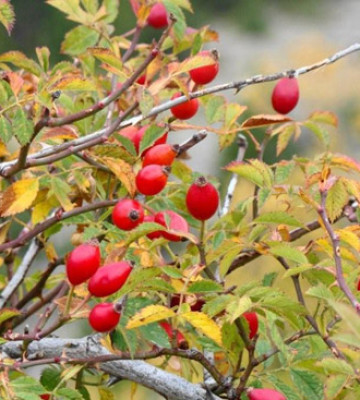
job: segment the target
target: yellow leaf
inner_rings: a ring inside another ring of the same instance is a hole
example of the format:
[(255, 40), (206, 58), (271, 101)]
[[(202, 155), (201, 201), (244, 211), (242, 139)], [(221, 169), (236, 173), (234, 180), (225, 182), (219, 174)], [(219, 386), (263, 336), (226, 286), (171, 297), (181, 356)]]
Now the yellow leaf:
[(121, 159), (103, 158), (103, 160), (105, 163), (115, 175), (122, 183), (125, 187), (129, 194), (133, 197), (136, 191), (135, 180), (135, 175), (131, 165), (127, 163)]
[(153, 322), (162, 320), (176, 315), (174, 311), (164, 306), (158, 305), (151, 305), (144, 308), (139, 312), (132, 317), (128, 323), (126, 327), (127, 329), (131, 329), (146, 325)]
[(1, 195), (0, 202), (0, 216), (4, 217), (16, 214), (21, 212), (29, 208), (32, 204), (36, 196), (39, 189), (39, 183), (38, 179), (32, 178), (34, 179), (25, 179), (18, 181), (13, 184)]
[(222, 342), (221, 331), (219, 327), (210, 317), (205, 314), (201, 312), (190, 312), (182, 314), (180, 316), (188, 322), (198, 330), (221, 346)]
[(45, 252), (47, 259), (51, 262), (53, 262), (58, 259), (58, 256), (53, 243), (49, 242), (45, 244)]
[(32, 223), (35, 225), (40, 222), (44, 220), (50, 213), (50, 212), (53, 208), (57, 206), (57, 204), (56, 199), (54, 202), (54, 197), (51, 197), (48, 199), (45, 198), (44, 200), (38, 202), (33, 208), (31, 219)]

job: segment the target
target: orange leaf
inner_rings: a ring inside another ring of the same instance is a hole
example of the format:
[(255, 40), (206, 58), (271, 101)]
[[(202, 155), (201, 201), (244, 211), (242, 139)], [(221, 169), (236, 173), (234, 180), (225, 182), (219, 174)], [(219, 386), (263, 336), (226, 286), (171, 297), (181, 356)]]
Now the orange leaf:
[(280, 114), (273, 115), (269, 115), (261, 114), (262, 115), (257, 115), (250, 118), (243, 122), (242, 126), (240, 127), (245, 128), (254, 128), (269, 125), (282, 123), (287, 122), (293, 120), (291, 118)]

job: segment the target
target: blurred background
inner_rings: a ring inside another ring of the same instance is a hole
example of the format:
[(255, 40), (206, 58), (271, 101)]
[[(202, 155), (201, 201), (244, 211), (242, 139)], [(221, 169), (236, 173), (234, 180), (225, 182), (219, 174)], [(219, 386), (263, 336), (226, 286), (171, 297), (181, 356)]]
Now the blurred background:
[[(220, 55), (220, 72), (213, 84), (239, 80), (257, 74), (271, 73), (314, 63), (358, 41), (360, 36), (359, 22), (360, 4), (359, 0), (344, 0), (340, 2), (333, 0), (247, 0), (193, 0), (194, 14), (187, 14), (189, 26), (199, 27), (206, 23), (219, 33), (220, 41), (210, 46), (218, 48)], [(339, 128), (332, 136), (332, 149), (358, 157), (360, 129), (360, 84), (360, 55), (356, 53), (345, 58), (330, 66), (299, 77), (301, 95), (299, 104), (290, 116), (297, 120), (304, 120), (314, 110), (327, 110), (335, 112), (339, 118)], [(51, 60), (53, 64), (66, 56), (59, 54), (60, 45), (64, 35), (74, 24), (66, 20), (60, 12), (46, 4), (45, 0), (11, 0), (18, 18), (12, 34), (9, 38), (4, 29), (0, 28), (0, 52), (11, 50), (20, 50), (33, 58), (35, 46), (48, 46), (51, 50)], [(190, 166), (203, 173), (217, 175), (224, 184), (230, 178), (229, 174), (220, 172), (220, 167), (228, 163), (237, 151), (232, 147), (219, 155), (216, 137), (210, 135), (206, 140), (207, 148), (204, 152), (205, 143), (191, 150)], [(273, 83), (250, 86), (235, 96), (231, 91), (223, 94), (233, 101), (249, 107), (248, 115), (256, 113), (273, 114), (270, 99)], [(122, 0), (120, 16), (115, 24), (118, 34), (133, 28), (135, 19), (127, 0)], [(300, 155), (308, 155), (322, 149), (314, 137), (305, 133), (291, 150)], [(127, 398), (152, 400), (159, 397), (143, 388), (138, 388), (121, 381), (117, 386)], [(253, 280), (261, 271), (252, 264), (234, 273), (231, 280)], [(64, 335), (80, 336), (90, 332), (86, 326), (81, 333), (77, 327), (62, 327)], [(244, 198), (252, 194), (252, 186), (239, 185), (236, 198)], [(273, 147), (269, 146), (264, 158), (268, 162), (275, 162)], [(273, 262), (266, 265), (266, 272), (280, 270)], [(149, 41), (154, 33), (150, 28), (143, 39)], [(175, 371), (180, 367), (174, 359), (170, 366)], [(62, 247), (64, 242), (59, 236), (57, 246)], [(247, 152), (246, 157), (252, 157), (251, 153)], [(184, 133), (184, 140), (190, 134)], [(177, 137), (174, 142), (183, 141)], [(292, 157), (290, 151), (285, 157)], [(200, 115), (198, 123), (203, 122)]]

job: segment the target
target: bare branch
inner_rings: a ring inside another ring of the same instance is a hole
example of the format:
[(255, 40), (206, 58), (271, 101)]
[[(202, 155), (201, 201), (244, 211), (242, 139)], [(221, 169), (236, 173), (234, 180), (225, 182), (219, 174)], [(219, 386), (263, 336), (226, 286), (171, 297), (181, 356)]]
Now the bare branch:
[(22, 262), (15, 273), (12, 278), (2, 292), (0, 296), (0, 308), (4, 307), (6, 303), (22, 282), (24, 280), (25, 276), (29, 269), (36, 256), (40, 250), (43, 246), (41, 242), (34, 239), (31, 243), (24, 256)]
[(327, 189), (320, 189), (321, 199), (321, 206), (318, 210), (319, 215), (322, 221), (329, 236), (333, 250), (333, 254), (336, 268), (336, 279), (339, 287), (348, 299), (357, 312), (360, 314), (360, 304), (357, 300), (356, 296), (352, 292), (345, 281), (343, 271), (341, 258), (340, 253), (340, 239), (333, 229), (326, 212), (326, 206), (325, 206), (327, 194)]
[[(207, 391), (199, 385), (190, 383), (183, 378), (160, 369), (143, 361), (137, 360), (120, 360), (118, 361), (109, 361), (96, 364), (100, 370), (113, 376), (132, 381), (149, 388), (160, 394), (170, 400), (207, 400)], [(92, 359), (99, 357), (113, 356), (110, 352), (100, 344), (97, 336), (78, 339), (67, 339), (47, 338), (37, 341), (31, 342), (27, 348), (27, 359), (32, 360), (43, 359), (47, 363), (51, 359), (65, 357), (69, 359), (88, 359), (90, 363)], [(19, 368), (21, 365), (21, 357), (23, 356), (22, 341), (15, 341), (6, 343), (0, 347), (1, 355), (1, 359), (10, 358), (18, 361)], [(213, 394), (214, 399), (219, 400), (221, 399)]]
[(17, 238), (13, 240), (4, 243), (0, 245), (0, 252), (10, 248), (16, 248), (24, 245), (28, 241), (32, 239), (50, 227), (61, 221), (74, 216), (91, 211), (102, 208), (110, 207), (116, 204), (119, 200), (106, 200), (102, 201), (75, 208), (70, 211), (64, 212), (61, 208), (54, 213), (55, 215), (36, 225), (33, 229), (26, 232), (21, 235)]

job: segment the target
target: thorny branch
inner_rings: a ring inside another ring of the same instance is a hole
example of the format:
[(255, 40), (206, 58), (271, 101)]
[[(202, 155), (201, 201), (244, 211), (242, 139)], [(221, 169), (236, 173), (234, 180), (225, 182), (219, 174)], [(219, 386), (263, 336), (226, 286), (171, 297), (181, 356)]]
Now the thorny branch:
[[(331, 64), (355, 52), (360, 50), (360, 43), (356, 43), (340, 51), (325, 59), (313, 64), (268, 75), (257, 75), (244, 80), (236, 81), (211, 87), (190, 93), (186, 96), (181, 96), (173, 100), (167, 101), (160, 105), (155, 107), (145, 115), (139, 115), (118, 124), (117, 128), (120, 128), (137, 124), (188, 100), (188, 98), (196, 98), (223, 91), (235, 89), (237, 92), (251, 85), (278, 80), (287, 76), (297, 76), (302, 75)], [(23, 165), (29, 165), (29, 160), (33, 159), (37, 159), (52, 155), (60, 151), (82, 145), (81, 149), (85, 149), (94, 145), (92, 141), (103, 137), (104, 133), (108, 128), (104, 128), (89, 135), (55, 146), (51, 146), (40, 151), (27, 156), (25, 161), (23, 161)], [(58, 126), (73, 122), (99, 111), (117, 98), (127, 87), (124, 86), (119, 89), (104, 99), (100, 101), (101, 107), (95, 110), (91, 109), (81, 111), (84, 115), (73, 115), (61, 118), (49, 120), (48, 126)], [(0, 175), (5, 177), (11, 175), (12, 167), (17, 164), (17, 160), (0, 163)], [(135, 74), (131, 79), (131, 85), (141, 73)], [(69, 156), (67, 153), (63, 153), (61, 158)], [(95, 144), (100, 143), (96, 141)]]

